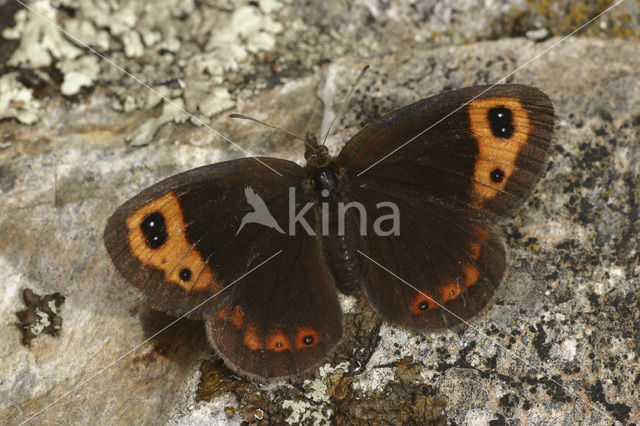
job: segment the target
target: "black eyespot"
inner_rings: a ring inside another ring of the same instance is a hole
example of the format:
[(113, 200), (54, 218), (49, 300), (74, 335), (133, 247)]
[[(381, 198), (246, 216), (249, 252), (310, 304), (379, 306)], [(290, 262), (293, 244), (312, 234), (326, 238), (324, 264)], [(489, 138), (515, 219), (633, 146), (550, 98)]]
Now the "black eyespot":
[(501, 169), (497, 168), (490, 173), (491, 180), (494, 182), (498, 183), (502, 182), (503, 179), (505, 175), (503, 171)]
[(146, 239), (147, 246), (153, 249), (156, 249), (162, 246), (168, 239), (168, 234), (166, 231), (164, 216), (159, 212), (155, 212), (146, 216), (140, 226), (143, 233)]
[(488, 117), (492, 132), (495, 137), (508, 139), (512, 136), (515, 130), (512, 121), (512, 111), (504, 107), (496, 107), (490, 109), (488, 113)]
[(419, 303), (418, 308), (420, 311), (424, 311), (428, 310), (429, 306), (429, 304), (425, 301), (423, 301)]
[(275, 346), (277, 347), (275, 348), (281, 348), (283, 346), (281, 342), (276, 342)]
[(313, 336), (309, 335), (305, 336), (304, 335), (303, 342), (306, 345), (311, 345), (314, 343), (314, 339)]
[(184, 268), (179, 272), (179, 276), (181, 280), (187, 282), (189, 281), (191, 277), (191, 273), (190, 269), (186, 268)]

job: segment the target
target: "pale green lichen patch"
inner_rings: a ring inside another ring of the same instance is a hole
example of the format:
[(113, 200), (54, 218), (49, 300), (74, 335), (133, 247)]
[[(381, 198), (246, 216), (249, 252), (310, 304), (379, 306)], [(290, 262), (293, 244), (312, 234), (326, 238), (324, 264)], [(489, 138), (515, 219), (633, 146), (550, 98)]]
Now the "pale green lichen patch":
[[(185, 68), (186, 76), (185, 98), (186, 104), (191, 112), (195, 109), (206, 116), (210, 116), (236, 105), (224, 83), (225, 80), (238, 71), (240, 64), (248, 59), (250, 55), (260, 51), (268, 51), (274, 48), (277, 34), (283, 31), (282, 25), (260, 9), (248, 6), (243, 6), (230, 13), (221, 13), (215, 9), (203, 10), (200, 16), (193, 18), (207, 23), (216, 30), (209, 39), (202, 52), (197, 54), (190, 60)], [(271, 1), (268, 10), (276, 10), (277, 2)]]
[(100, 51), (105, 51), (110, 50), (111, 46), (110, 34), (106, 30), (99, 29), (92, 23), (94, 22), (84, 19), (70, 19), (72, 20), (65, 21), (63, 27), (67, 31), (79, 40), (91, 47)]
[[(94, 22), (97, 27), (102, 28), (107, 28), (112, 35), (116, 37), (120, 37), (136, 28), (138, 24), (138, 17), (144, 9), (145, 5), (153, 7), (150, 1), (143, 4), (138, 4), (134, 1), (125, 1), (111, 4), (107, 2), (100, 2), (98, 3), (91, 1), (80, 0), (76, 6), (81, 12), (84, 17)], [(160, 8), (154, 8), (160, 17), (163, 15)]]
[(71, 61), (62, 61), (57, 64), (58, 68), (63, 72), (64, 80), (61, 86), (61, 90), (62, 94), (68, 96), (77, 94), (82, 87), (90, 87), (97, 79), (100, 69), (97, 57), (93, 56), (83, 56), (77, 60)]
[(34, 314), (38, 317), (38, 321), (31, 326), (31, 330), (36, 338), (38, 336), (43, 332), (45, 328), (51, 325), (48, 314), (37, 309), (35, 309)]
[(162, 111), (159, 116), (145, 120), (141, 124), (137, 129), (125, 138), (134, 146), (139, 146), (147, 144), (152, 138), (160, 127), (164, 124), (172, 121), (175, 122), (184, 122), (190, 117), (181, 110), (184, 106), (180, 98), (172, 99), (172, 103), (164, 103), (162, 106)]
[[(41, 0), (29, 4), (36, 13), (23, 9), (14, 14), (15, 25), (2, 31), (5, 39), (20, 40), (17, 47), (7, 62), (9, 66), (36, 69), (55, 66), (61, 73), (60, 93), (69, 97), (102, 82), (109, 85), (111, 97), (117, 98), (112, 104), (113, 108), (125, 113), (156, 108), (162, 99), (148, 90), (141, 82), (164, 94), (167, 81), (181, 81), (180, 87), (173, 87), (166, 97), (195, 115), (209, 117), (236, 106), (236, 94), (229, 90), (229, 81), (247, 73), (256, 54), (273, 50), (284, 27), (276, 18), (284, 3), (277, 0), (267, 0), (254, 4), (250, 2), (227, 4), (223, 2), (203, 5), (191, 0), (180, 0), (140, 2), (132, 0), (124, 0), (117, 3), (74, 0), (54, 5)], [(168, 122), (185, 122), (184, 113), (169, 104), (160, 113), (143, 114), (150, 118), (127, 137), (135, 145), (146, 144), (162, 125)], [(38, 115), (27, 116), (23, 110), (20, 121), (33, 123)], [(107, 52), (110, 63), (103, 62), (90, 48), (100, 53)], [(16, 116), (15, 109), (4, 107), (3, 117)], [(122, 74), (124, 69), (139, 81)]]
[(13, 72), (4, 75), (0, 77), (0, 119), (9, 118), (15, 118), (20, 122), (26, 124), (32, 124), (38, 121), (41, 102), (33, 98), (32, 90), (24, 86), (18, 79), (18, 73)]
[(134, 31), (131, 31), (124, 34), (122, 38), (123, 43), (124, 47), (125, 56), (131, 58), (140, 57), (144, 55), (144, 46), (140, 34)]
[(333, 367), (328, 364), (320, 368), (319, 374), (317, 378), (313, 380), (305, 380), (303, 386), (305, 390), (304, 399), (298, 400), (284, 400), (281, 407), (286, 410), (290, 410), (290, 415), (284, 420), (288, 424), (308, 423), (319, 424), (329, 424), (331, 417), (331, 411), (328, 405), (331, 401), (331, 396), (328, 392), (330, 384), (335, 381), (335, 373), (341, 377), (348, 371), (349, 363), (345, 361)]
[[(18, 66), (36, 68), (50, 66), (56, 59), (74, 59), (81, 55), (82, 51), (70, 42), (60, 33), (58, 29), (42, 18), (26, 10), (22, 9), (15, 14), (16, 27), (5, 29), (2, 34), (6, 39), (20, 39), (20, 44), (7, 63), (11, 66)], [(55, 20), (56, 11), (50, 7), (49, 3), (40, 1), (30, 4), (32, 8), (49, 20)]]
[(60, 308), (66, 299), (60, 293), (56, 293), (40, 296), (29, 289), (23, 290), (23, 299), (27, 308), (15, 313), (19, 321), (16, 325), (21, 329), (23, 336), (23, 343), (28, 346), (30, 345), (32, 340), (40, 336), (43, 332), (55, 336), (59, 335), (63, 321), (60, 315)]

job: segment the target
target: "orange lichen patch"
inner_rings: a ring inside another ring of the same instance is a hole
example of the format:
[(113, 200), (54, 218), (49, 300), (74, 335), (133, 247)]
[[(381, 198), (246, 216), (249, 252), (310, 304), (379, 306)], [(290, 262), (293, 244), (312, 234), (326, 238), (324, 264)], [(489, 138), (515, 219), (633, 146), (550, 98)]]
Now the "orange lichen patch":
[[(220, 290), (221, 286), (214, 273), (203, 260), (201, 255), (194, 245), (188, 242), (185, 234), (186, 226), (180, 204), (174, 193), (170, 192), (146, 204), (138, 209), (127, 219), (126, 224), (129, 230), (128, 239), (131, 253), (146, 266), (150, 266), (163, 272), (165, 280), (180, 286), (187, 291), (209, 288), (214, 292)], [(151, 214), (159, 214), (160, 219), (164, 221), (165, 241), (155, 248), (150, 247), (141, 225)], [(185, 274), (186, 269), (189, 273)]]
[(410, 309), (413, 314), (418, 315), (429, 311), (438, 307), (438, 306), (433, 297), (430, 293), (426, 291), (422, 293), (418, 293), (410, 303)]
[(289, 338), (285, 334), (280, 331), (276, 331), (271, 333), (268, 338), (266, 346), (267, 350), (275, 351), (276, 352), (280, 352), (286, 350), (291, 350), (292, 347)]
[(297, 330), (296, 336), (296, 348), (298, 349), (309, 348), (314, 346), (320, 342), (320, 337), (318, 333), (315, 329), (308, 327), (302, 327)]
[[(528, 113), (517, 98), (505, 97), (494, 98), (476, 99), (468, 105), (468, 110), (472, 134), (477, 142), (478, 150), (473, 178), (472, 195), (473, 202), (476, 207), (482, 208), (485, 202), (503, 191), (510, 177), (514, 172), (516, 159), (521, 149), (527, 144), (531, 125)], [(502, 138), (494, 136), (489, 118), (489, 111), (493, 108), (504, 108), (509, 110), (511, 114), (511, 123), (513, 127), (513, 132), (509, 138)], [(501, 176), (498, 182), (492, 178), (492, 173), (496, 173), (496, 168)]]
[(462, 271), (464, 279), (463, 283), (467, 287), (474, 285), (477, 281), (480, 274), (479, 270), (475, 267), (469, 263), (462, 263)]
[(471, 240), (468, 245), (469, 252), (472, 258), (476, 260), (479, 258), (482, 246), (488, 242), (490, 237), (487, 231), (483, 227), (477, 226), (473, 229), (475, 234), (481, 241)]
[(258, 332), (255, 326), (250, 325), (245, 332), (243, 342), (249, 349), (254, 350), (258, 350), (263, 348), (263, 344)]
[(457, 281), (451, 280), (441, 286), (439, 290), (440, 302), (443, 304), (449, 301), (457, 299), (463, 291), (462, 287)]

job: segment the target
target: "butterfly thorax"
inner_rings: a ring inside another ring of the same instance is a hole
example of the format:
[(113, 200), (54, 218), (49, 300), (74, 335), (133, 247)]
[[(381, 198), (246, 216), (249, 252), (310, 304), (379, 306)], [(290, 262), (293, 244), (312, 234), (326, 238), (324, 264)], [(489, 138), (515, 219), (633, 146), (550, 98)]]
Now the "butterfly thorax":
[(332, 197), (336, 193), (338, 185), (338, 178), (335, 170), (332, 166), (328, 166), (319, 169), (315, 169), (312, 175), (313, 183), (315, 190), (320, 192), (323, 198)]
[(321, 196), (322, 199), (335, 201), (333, 196), (337, 194), (341, 174), (334, 158), (330, 155), (326, 146), (319, 144), (316, 137), (310, 134), (306, 134), (306, 143), (305, 158), (307, 163), (305, 168), (310, 178), (312, 191)]

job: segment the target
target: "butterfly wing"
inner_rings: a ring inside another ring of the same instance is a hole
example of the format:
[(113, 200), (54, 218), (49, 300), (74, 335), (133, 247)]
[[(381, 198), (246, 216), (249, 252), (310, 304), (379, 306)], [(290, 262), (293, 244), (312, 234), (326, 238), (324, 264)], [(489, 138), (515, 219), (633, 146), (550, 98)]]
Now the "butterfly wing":
[(377, 204), (383, 200), (396, 203), (400, 212), (401, 231), (399, 235), (381, 235), (370, 225), (366, 234), (360, 241), (361, 253), (364, 257), (364, 285), (368, 297), (380, 315), (390, 322), (410, 329), (445, 328), (455, 326), (479, 313), (488, 306), (504, 275), (506, 254), (501, 237), (490, 224), (482, 223), (445, 209), (440, 205), (428, 203), (410, 204), (390, 194), (384, 196), (373, 189), (359, 193), (359, 199), (368, 211), (375, 211)]
[(534, 187), (545, 167), (554, 124), (553, 107), (548, 97), (538, 89), (518, 84), (474, 87), (442, 94), (403, 108), (377, 120), (363, 129), (341, 151), (338, 161), (347, 170), (352, 198), (364, 204), (368, 212), (375, 211), (380, 202), (394, 202), (399, 208), (401, 229), (398, 236), (379, 236), (370, 225), (368, 235), (359, 242), (362, 250), (368, 257), (364, 282), (370, 300), (385, 319), (412, 328), (435, 328), (449, 326), (471, 317), (487, 306), (503, 277), (506, 265), (505, 252), (501, 238), (490, 224), (513, 211)]
[[(253, 278), (239, 283), (231, 288), (218, 311), (205, 319), (209, 340), (230, 367), (249, 375), (270, 378), (294, 375), (310, 368), (326, 357), (342, 337), (342, 314), (333, 280), (323, 260), (321, 247), (317, 238), (308, 237), (305, 232), (304, 237), (296, 238), (297, 244), (289, 244), (287, 249), (263, 266), (264, 270)], [(272, 245), (277, 246), (279, 242), (273, 241)]]
[(536, 88), (520, 85), (500, 85), (471, 87), (431, 97), (393, 112), (373, 122), (352, 138), (339, 154), (339, 161), (358, 177), (359, 183), (378, 182), (399, 187), (420, 197), (440, 200), (449, 206), (483, 218), (507, 215), (523, 201), (532, 189), (544, 170), (554, 125), (553, 107), (548, 97)]
[[(292, 162), (270, 158), (259, 159), (281, 174), (272, 173), (254, 159), (246, 158), (202, 167), (169, 178), (145, 190), (121, 206), (108, 220), (104, 235), (105, 246), (119, 272), (144, 295), (151, 305), (167, 313), (207, 319), (210, 341), (230, 366), (246, 374), (267, 377), (290, 375), (305, 370), (324, 357), (338, 342), (342, 334), (342, 314), (334, 284), (324, 262), (319, 237), (308, 235), (298, 224), (294, 237), (285, 232), (288, 228), (290, 187), (302, 201), (304, 189), (300, 186), (304, 176), (302, 168)], [(306, 219), (313, 229), (318, 225), (315, 214), (309, 214)]]

